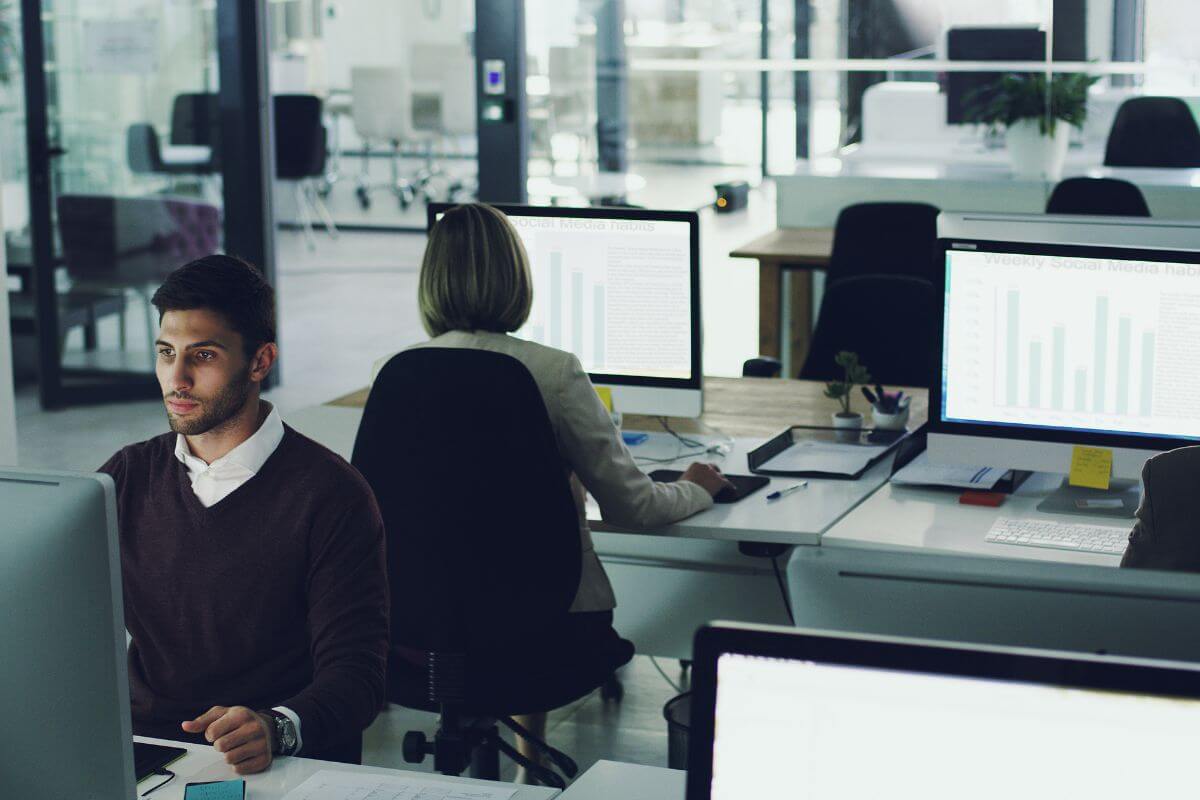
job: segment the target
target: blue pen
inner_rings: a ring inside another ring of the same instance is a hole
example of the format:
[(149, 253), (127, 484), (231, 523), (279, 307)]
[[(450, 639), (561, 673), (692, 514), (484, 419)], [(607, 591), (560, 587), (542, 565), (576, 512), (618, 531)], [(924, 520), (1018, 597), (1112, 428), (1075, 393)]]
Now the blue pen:
[(766, 499), (769, 501), (777, 500), (783, 497), (807, 486), (809, 482), (805, 481), (801, 481), (781, 490), (777, 490), (768, 494)]

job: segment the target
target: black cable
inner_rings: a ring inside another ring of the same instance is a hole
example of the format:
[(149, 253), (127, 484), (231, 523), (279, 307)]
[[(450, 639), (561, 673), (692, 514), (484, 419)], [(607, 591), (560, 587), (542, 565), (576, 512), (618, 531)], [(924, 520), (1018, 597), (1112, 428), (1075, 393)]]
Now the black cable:
[(634, 460), (642, 463), (663, 464), (671, 463), (686, 458), (704, 455), (710, 451), (707, 450), (702, 450), (686, 453), (681, 453), (673, 457), (667, 458), (659, 458), (636, 456)]
[(795, 619), (791, 608), (789, 595), (777, 562), (777, 555), (770, 558), (773, 569), (783, 599), (786, 612), (791, 623), (795, 626)]
[(708, 448), (703, 442), (693, 439), (686, 438), (671, 428), (665, 415), (657, 418), (665, 431), (676, 439), (685, 446), (690, 447), (697, 447)]
[(152, 788), (140, 794), (140, 797), (145, 797), (170, 783), (175, 779), (176, 775), (173, 771), (164, 768), (155, 771), (150, 774), (161, 776), (166, 776), (166, 779)]

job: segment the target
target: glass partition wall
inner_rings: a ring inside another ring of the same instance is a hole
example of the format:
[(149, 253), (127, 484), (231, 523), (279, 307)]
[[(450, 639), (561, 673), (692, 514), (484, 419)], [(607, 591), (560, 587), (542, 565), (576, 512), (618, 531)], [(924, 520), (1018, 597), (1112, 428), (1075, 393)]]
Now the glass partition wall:
[(43, 406), (158, 396), (153, 374), (157, 317), (148, 300), (156, 285), (176, 265), (221, 249), (223, 238), (220, 165), (213, 133), (218, 116), (211, 98), (217, 82), (215, 3), (153, 3), (145, 0), (27, 0), (21, 6), (25, 95), (24, 155), (28, 160), (28, 194), (15, 188), (29, 212), (6, 218), (6, 243), (10, 268), (18, 370), (39, 375)]
[[(631, 201), (655, 203), (654, 185), (669, 181), (674, 205), (697, 207), (711, 201), (711, 184), (724, 177), (787, 175), (816, 163), (846, 171), (874, 161), (957, 163), (1020, 173), (1028, 168), (1011, 163), (1003, 114), (1027, 115), (1002, 104), (1041, 102), (1039, 130), (1060, 117), (1068, 123), (1064, 176), (1104, 167), (1103, 151), (1118, 109), (1131, 96), (1166, 94), (1191, 105), (1200, 77), (1200, 44), (1186, 34), (1199, 11), (1186, 0), (748, 0), (732, 4), (701, 0), (527, 0), (532, 197), (558, 202), (561, 194), (596, 182), (595, 173), (624, 172)], [(622, 124), (625, 161), (606, 163), (604, 125)], [(623, 82), (624, 107), (604, 106), (604, 82)], [(1060, 106), (1065, 100), (1074, 105), (1081, 87), (1087, 90), (1073, 112)], [(995, 100), (1005, 73), (1011, 77), (997, 106)], [(606, 46), (612, 58), (597, 57), (597, 45)]]

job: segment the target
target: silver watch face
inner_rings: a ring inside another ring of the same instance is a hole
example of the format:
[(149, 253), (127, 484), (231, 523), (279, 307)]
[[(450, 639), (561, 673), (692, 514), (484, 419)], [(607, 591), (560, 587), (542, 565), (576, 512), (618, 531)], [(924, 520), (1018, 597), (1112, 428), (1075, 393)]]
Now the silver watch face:
[(285, 753), (289, 753), (295, 749), (296, 743), (296, 734), (293, 722), (284, 716), (281, 715), (276, 718), (277, 731), (281, 749)]

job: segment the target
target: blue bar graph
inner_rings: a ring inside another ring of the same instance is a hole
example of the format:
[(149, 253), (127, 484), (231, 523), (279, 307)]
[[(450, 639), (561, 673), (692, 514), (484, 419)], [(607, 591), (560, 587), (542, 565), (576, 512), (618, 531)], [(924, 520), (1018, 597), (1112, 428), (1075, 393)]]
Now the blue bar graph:
[(1116, 414), (1126, 415), (1129, 411), (1131, 340), (1132, 321), (1129, 317), (1121, 316), (1118, 322), (1118, 349), (1116, 395)]
[(1108, 298), (1104, 296), (1099, 296), (1096, 302), (1094, 347), (1093, 400), (1093, 410), (1097, 412), (1103, 412), (1105, 408), (1105, 385), (1107, 361), (1108, 329)]
[(578, 355), (583, 352), (583, 274), (579, 272), (572, 272), (571, 279), (572, 352)]
[(605, 287), (597, 286), (593, 289), (594, 295), (594, 339), (593, 343), (594, 353), (594, 360), (597, 367), (602, 367), (605, 363), (606, 353), (605, 346), (606, 330), (605, 326), (606, 320), (606, 308)]
[(1006, 340), (1007, 374), (1006, 401), (1008, 405), (1014, 406), (1018, 403), (1019, 335), (1019, 313), (1020, 295), (1019, 290), (1009, 289), (1007, 295), (1007, 336)]
[(562, 319), (562, 252), (552, 251), (550, 257), (550, 346), (561, 349), (563, 342)]
[(1053, 332), (1051, 376), (1052, 383), (1051, 390), (1051, 407), (1056, 410), (1062, 410), (1064, 406), (1064, 386), (1066, 379), (1065, 352), (1065, 328), (1059, 324), (1053, 328)]
[(1029, 367), (1029, 403), (1031, 407), (1040, 407), (1041, 403), (1042, 342), (1038, 341), (1033, 341), (1030, 346)]
[(1142, 338), (1142, 358), (1141, 362), (1142, 372), (1140, 416), (1151, 416), (1153, 409), (1154, 386), (1155, 350), (1155, 332), (1145, 332)]

